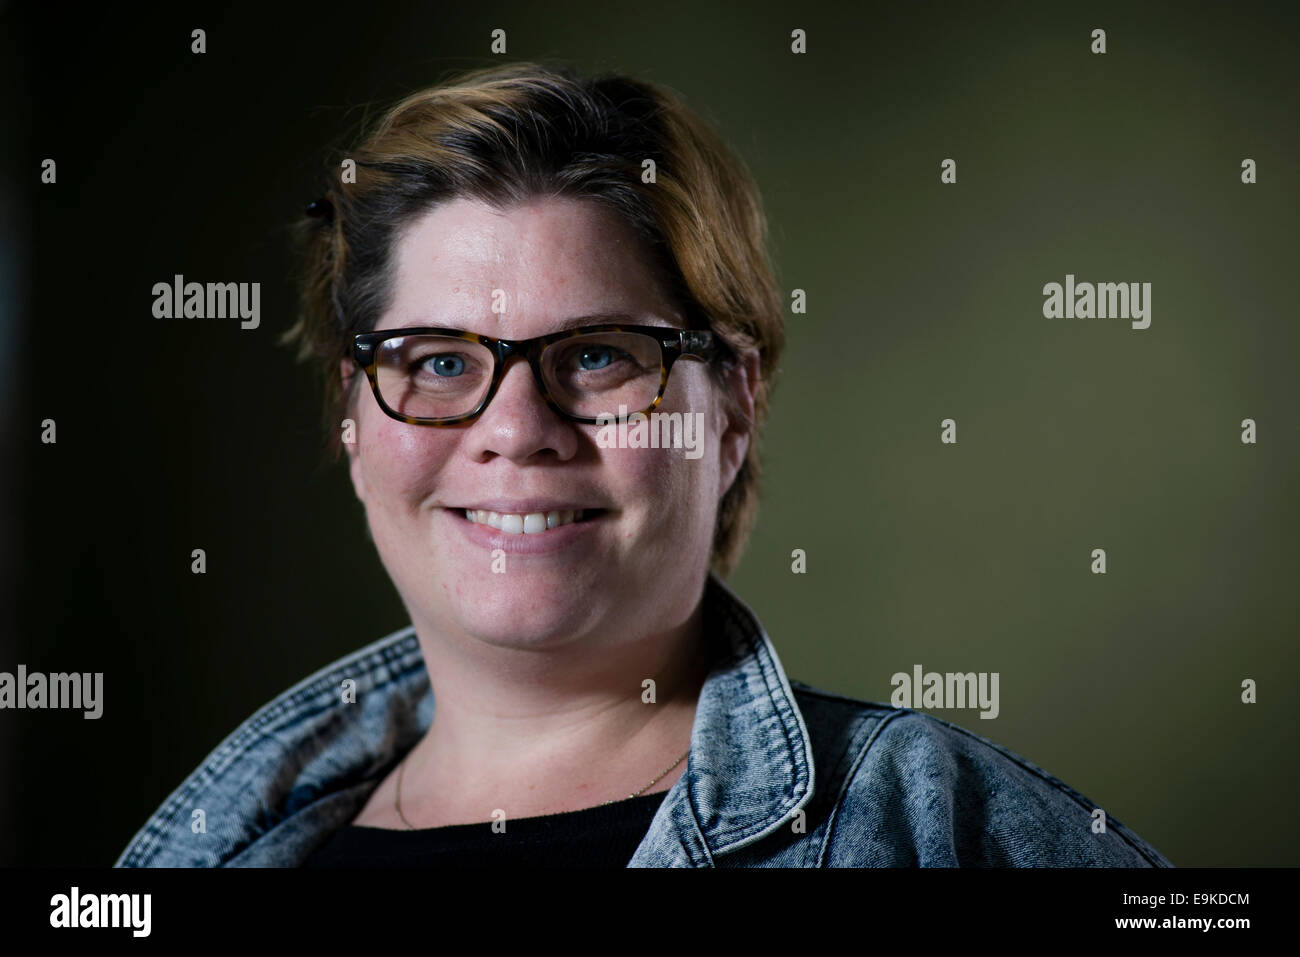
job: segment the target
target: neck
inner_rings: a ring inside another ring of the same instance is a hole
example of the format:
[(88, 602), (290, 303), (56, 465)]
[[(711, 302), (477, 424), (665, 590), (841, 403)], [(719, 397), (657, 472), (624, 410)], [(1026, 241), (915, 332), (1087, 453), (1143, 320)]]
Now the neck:
[[(623, 798), (645, 787), (688, 749), (700, 690), (714, 660), (714, 638), (705, 633), (702, 600), (679, 626), (615, 643), (584, 642), (546, 652), (448, 640), (429, 628), (421, 631), (421, 645), (434, 691), (435, 713), (430, 729), (407, 758), (402, 798), (408, 817), (447, 823), (487, 821), (498, 807), (514, 818), (576, 810)], [(684, 760), (645, 792), (665, 791), (685, 772)], [(653, 680), (653, 704), (644, 681)]]

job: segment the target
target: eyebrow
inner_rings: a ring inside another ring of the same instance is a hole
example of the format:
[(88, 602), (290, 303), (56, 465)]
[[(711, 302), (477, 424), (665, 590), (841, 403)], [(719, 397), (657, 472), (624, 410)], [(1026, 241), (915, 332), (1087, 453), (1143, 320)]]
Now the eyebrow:
[[(647, 314), (643, 319), (624, 312), (600, 312), (569, 317), (559, 321), (551, 331), (557, 332), (590, 325), (616, 324), (629, 325), (662, 325), (668, 328), (676, 328), (672, 320), (654, 313)], [(456, 328), (468, 328), (463, 325), (434, 323), (437, 325)]]
[(655, 314), (649, 314), (643, 320), (629, 314), (620, 312), (603, 312), (592, 314), (570, 317), (560, 322), (556, 327), (556, 331), (565, 330), (588, 325), (612, 324), (645, 325), (671, 325), (670, 320)]

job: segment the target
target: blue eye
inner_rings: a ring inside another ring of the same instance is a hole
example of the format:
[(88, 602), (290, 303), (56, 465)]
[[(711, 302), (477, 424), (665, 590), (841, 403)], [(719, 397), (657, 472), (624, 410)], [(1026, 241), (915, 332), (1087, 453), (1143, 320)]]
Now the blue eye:
[(593, 371), (607, 366), (613, 359), (613, 350), (607, 347), (602, 348), (590, 348), (583, 351), (580, 355), (579, 359), (582, 369), (586, 371)]
[(427, 362), (437, 376), (450, 377), (459, 376), (464, 370), (464, 358), (454, 355), (435, 356)]

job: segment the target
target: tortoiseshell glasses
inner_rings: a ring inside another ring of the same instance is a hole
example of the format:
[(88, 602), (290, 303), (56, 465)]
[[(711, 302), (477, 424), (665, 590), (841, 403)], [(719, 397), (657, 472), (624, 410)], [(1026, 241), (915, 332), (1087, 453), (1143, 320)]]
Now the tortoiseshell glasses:
[(547, 405), (563, 416), (582, 423), (597, 424), (598, 417), (647, 413), (661, 402), (673, 364), (679, 357), (708, 362), (718, 357), (720, 347), (711, 331), (664, 326), (596, 325), (575, 328), (525, 340), (501, 339), (456, 329), (437, 327), (411, 327), (356, 334), (353, 344), (353, 359), (366, 373), (379, 406), (390, 417), (413, 425), (452, 426), (472, 421), (482, 413), (497, 392), (509, 359), (517, 355), (528, 360), (535, 382)]

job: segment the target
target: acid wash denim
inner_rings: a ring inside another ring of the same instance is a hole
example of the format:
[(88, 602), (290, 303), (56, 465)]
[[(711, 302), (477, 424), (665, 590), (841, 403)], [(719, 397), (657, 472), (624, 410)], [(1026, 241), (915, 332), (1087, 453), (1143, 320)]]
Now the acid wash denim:
[[(1093, 833), (1093, 802), (1023, 759), (973, 733), (929, 715), (827, 693), (788, 679), (770, 640), (752, 610), (714, 574), (705, 587), (706, 620), (723, 631), (725, 653), (706, 680), (699, 698), (686, 770), (668, 791), (628, 867), (1096, 866), (1169, 868), (1170, 862), (1107, 812), (1104, 833)], [(333, 663), (268, 703), (221, 743), (148, 820), (116, 862), (121, 867), (296, 867), (337, 829), (351, 822), (373, 790), (430, 726), (435, 702), (415, 632), (408, 627)], [(342, 703), (344, 679), (356, 681), (355, 702)]]

